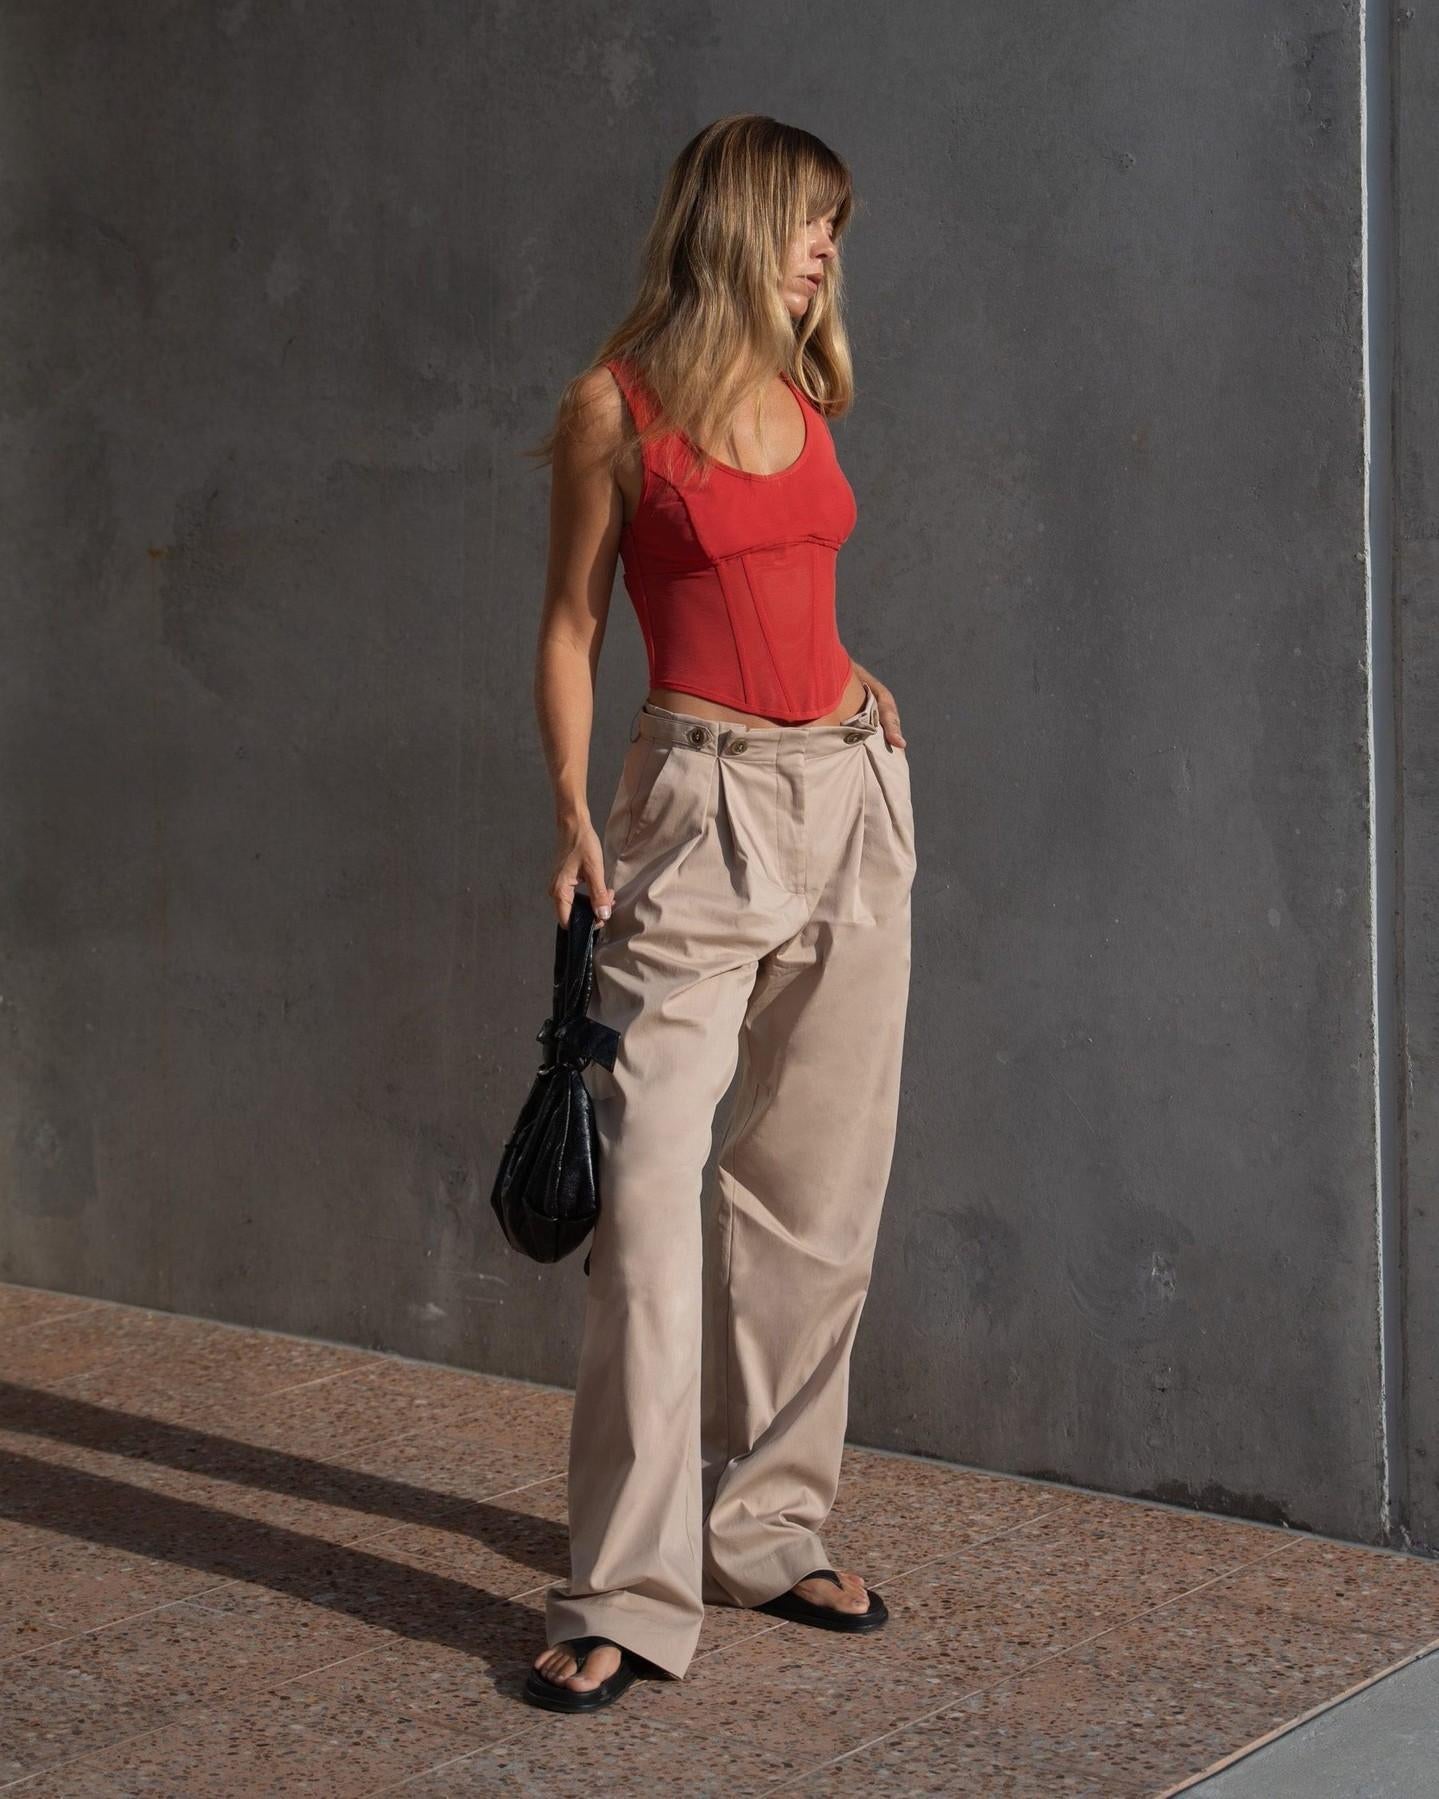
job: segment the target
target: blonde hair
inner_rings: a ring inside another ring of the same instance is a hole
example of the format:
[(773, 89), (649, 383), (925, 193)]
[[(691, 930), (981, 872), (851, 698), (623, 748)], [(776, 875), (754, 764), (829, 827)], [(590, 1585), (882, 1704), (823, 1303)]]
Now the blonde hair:
[(583, 384), (603, 362), (621, 357), (642, 377), (656, 404), (658, 417), (637, 437), (631, 421), (614, 459), (638, 442), (672, 430), (680, 434), (696, 474), (704, 467), (696, 447), (723, 435), (742, 400), (753, 395), (758, 430), (762, 390), (778, 368), (828, 417), (842, 416), (853, 401), (853, 369), (843, 318), (841, 259), (837, 254), (802, 319), (791, 317), (780, 291), (790, 245), (809, 220), (833, 211), (836, 248), (855, 206), (849, 167), (812, 133), (757, 113), (725, 115), (702, 129), (680, 151), (668, 173), (642, 248), (639, 292), (627, 316), (605, 337), (590, 365), (566, 384), (553, 428), (531, 453), (545, 463), (580, 414)]

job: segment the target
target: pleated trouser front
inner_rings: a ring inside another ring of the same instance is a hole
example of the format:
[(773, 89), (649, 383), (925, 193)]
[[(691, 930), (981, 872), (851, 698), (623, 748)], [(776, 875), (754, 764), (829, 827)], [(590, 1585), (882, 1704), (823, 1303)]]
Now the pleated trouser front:
[[(588, 1067), (600, 1135), (601, 1212), (592, 1240), (569, 1457), (570, 1578), (547, 1591), (547, 1642), (602, 1634), (682, 1678), (696, 1646), (706, 1601), (751, 1606), (777, 1595), (829, 1560), (819, 1533), (836, 1495), (847, 1418), (850, 1353), (866, 1295), (894, 1147), (910, 966), (910, 892), (916, 865), (907, 753), (886, 744), (870, 692), (862, 709), (841, 724), (757, 728), (641, 705), (602, 838), (616, 905), (597, 942), (591, 1015), (623, 1033), (614, 1068)], [(716, 1163), (715, 1233), (704, 1256), (701, 1199), (717, 1107), (738, 1068), (740, 1080)]]

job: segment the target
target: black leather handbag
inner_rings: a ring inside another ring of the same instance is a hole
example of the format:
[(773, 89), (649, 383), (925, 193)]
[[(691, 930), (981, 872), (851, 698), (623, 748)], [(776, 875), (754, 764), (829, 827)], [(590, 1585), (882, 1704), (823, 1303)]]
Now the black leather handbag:
[(536, 1036), (543, 1046), (542, 1061), (516, 1123), (503, 1149), (490, 1200), (508, 1243), (515, 1249), (540, 1262), (556, 1262), (578, 1247), (593, 1228), (600, 1206), (600, 1149), (591, 1097), (582, 1074), (591, 1059), (612, 1070), (621, 1033), (586, 1016), (593, 985), (593, 949), (600, 928), (588, 892), (578, 887), (572, 901), (568, 925), (557, 925), (552, 1009)]

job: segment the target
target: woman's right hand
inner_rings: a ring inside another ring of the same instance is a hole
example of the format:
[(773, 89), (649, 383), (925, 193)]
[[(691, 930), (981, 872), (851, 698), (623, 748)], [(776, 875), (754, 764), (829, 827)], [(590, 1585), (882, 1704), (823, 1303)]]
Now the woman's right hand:
[(596, 917), (602, 920), (609, 918), (615, 894), (605, 883), (602, 843), (592, 824), (586, 821), (561, 831), (558, 862), (549, 889), (560, 926), (568, 926), (575, 888), (580, 882), (586, 886)]

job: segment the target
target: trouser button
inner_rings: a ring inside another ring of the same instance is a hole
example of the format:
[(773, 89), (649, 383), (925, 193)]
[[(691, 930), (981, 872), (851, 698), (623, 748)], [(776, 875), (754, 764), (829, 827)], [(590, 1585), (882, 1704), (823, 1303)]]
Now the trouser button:
[(845, 732), (843, 741), (847, 743), (853, 743), (861, 741), (866, 733), (858, 731), (852, 730)]
[(697, 725), (690, 728), (688, 733), (689, 741), (696, 746), (703, 744), (707, 739), (707, 734), (703, 727)]
[(730, 741), (728, 747), (730, 753), (733, 754), (744, 752), (748, 747), (747, 740), (739, 738)]

